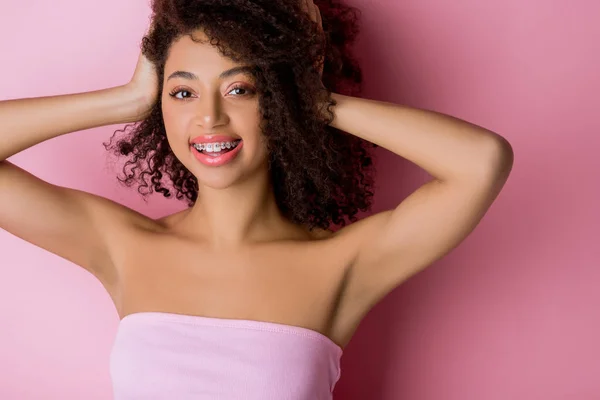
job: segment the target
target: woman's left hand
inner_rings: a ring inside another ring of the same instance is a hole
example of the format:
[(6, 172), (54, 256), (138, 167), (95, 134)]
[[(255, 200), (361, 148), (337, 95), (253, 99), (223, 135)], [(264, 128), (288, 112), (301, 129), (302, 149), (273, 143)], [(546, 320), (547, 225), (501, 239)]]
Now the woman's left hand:
[[(301, 0), (304, 5), (304, 9), (310, 16), (313, 21), (317, 24), (322, 35), (324, 35), (324, 33), (321, 14), (319, 8), (315, 5), (313, 0)], [(318, 61), (318, 69), (321, 77), (322, 77), (324, 65), (323, 59)]]

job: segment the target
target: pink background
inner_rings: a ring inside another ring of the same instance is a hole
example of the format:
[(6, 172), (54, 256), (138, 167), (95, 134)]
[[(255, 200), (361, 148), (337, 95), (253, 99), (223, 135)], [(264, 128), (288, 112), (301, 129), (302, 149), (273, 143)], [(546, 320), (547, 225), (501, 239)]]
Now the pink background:
[[(512, 175), (505, 189), (473, 234), (455, 251), (390, 294), (365, 319), (342, 358), (343, 375), (335, 391), (338, 399), (484, 400), (588, 400), (600, 398), (600, 291), (597, 287), (600, 280), (600, 221), (599, 138), (600, 2), (589, 0), (457, 0), (353, 0), (363, 11), (363, 36), (358, 48), (365, 69), (366, 97), (437, 110), (480, 124), (509, 138), (517, 156)], [(0, 230), (0, 399), (111, 399), (107, 360), (118, 320), (113, 304), (99, 282), (90, 273)], [(127, 83), (138, 55), (138, 43), (148, 23), (149, 10), (146, 0), (63, 0), (59, 2), (3, 0), (0, 18), (0, 99), (89, 91)], [(10, 159), (46, 181), (103, 195), (155, 218), (182, 209), (184, 204), (154, 196), (146, 205), (134, 191), (118, 186), (114, 175), (121, 169), (108, 161), (102, 144), (118, 126), (73, 133), (41, 144)], [(385, 151), (380, 151), (378, 188), (374, 212), (393, 206), (425, 179), (424, 172)]]

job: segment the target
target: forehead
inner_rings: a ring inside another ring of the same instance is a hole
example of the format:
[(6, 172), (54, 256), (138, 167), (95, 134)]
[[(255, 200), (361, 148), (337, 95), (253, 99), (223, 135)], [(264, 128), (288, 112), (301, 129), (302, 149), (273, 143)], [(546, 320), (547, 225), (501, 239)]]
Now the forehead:
[(222, 55), (216, 47), (210, 44), (207, 36), (200, 29), (192, 34), (194, 41), (190, 35), (185, 35), (179, 38), (171, 45), (165, 65), (165, 78), (171, 73), (178, 70), (183, 70), (192, 72), (197, 75), (200, 79), (207, 78), (211, 79), (217, 77), (221, 72), (242, 65)]

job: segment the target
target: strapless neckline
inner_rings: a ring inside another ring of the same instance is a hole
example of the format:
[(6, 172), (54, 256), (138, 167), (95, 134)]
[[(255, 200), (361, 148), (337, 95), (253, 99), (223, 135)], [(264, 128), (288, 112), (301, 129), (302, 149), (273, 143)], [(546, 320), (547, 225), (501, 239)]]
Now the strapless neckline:
[(176, 322), (239, 328), (246, 328), (264, 330), (274, 330), (282, 332), (286, 332), (311, 337), (329, 344), (333, 347), (340, 357), (343, 352), (343, 348), (326, 335), (310, 328), (267, 321), (231, 318), (211, 317), (196, 315), (154, 311), (140, 311), (125, 315), (120, 319), (119, 324), (126, 322), (132, 319), (156, 317), (165, 320)]

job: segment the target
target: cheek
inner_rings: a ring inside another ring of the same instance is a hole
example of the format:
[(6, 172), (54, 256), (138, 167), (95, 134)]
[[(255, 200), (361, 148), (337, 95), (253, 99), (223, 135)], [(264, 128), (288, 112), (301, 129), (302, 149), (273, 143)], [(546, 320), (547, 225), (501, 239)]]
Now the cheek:
[(163, 120), (167, 134), (167, 136), (177, 137), (181, 137), (185, 136), (188, 125), (189, 127), (189, 122), (192, 116), (187, 114), (181, 110), (175, 110), (173, 107), (163, 106), (162, 112)]
[(267, 140), (265, 136), (261, 132), (257, 132), (257, 139), (254, 144), (255, 160), (256, 163), (261, 165), (265, 163), (269, 158), (269, 153)]
[(265, 157), (267, 153), (268, 142), (259, 125), (259, 121), (255, 121), (252, 125), (245, 127), (245, 132), (240, 132), (242, 136), (246, 136), (246, 142), (251, 145), (253, 154), (254, 153), (261, 158)]

